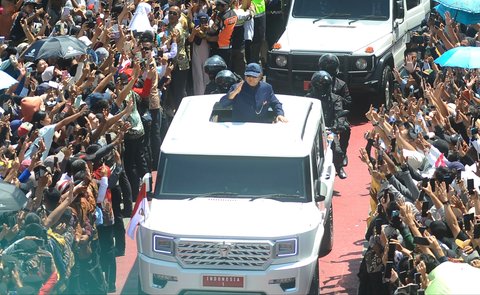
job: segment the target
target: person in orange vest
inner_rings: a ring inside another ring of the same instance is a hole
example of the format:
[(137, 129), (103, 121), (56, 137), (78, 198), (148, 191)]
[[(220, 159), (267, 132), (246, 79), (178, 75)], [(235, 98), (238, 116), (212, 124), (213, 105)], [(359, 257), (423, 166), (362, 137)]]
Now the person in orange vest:
[(212, 17), (213, 23), (212, 28), (213, 34), (207, 36), (207, 41), (214, 43), (212, 49), (212, 54), (218, 55), (224, 59), (229, 69), (231, 65), (231, 41), (233, 32), (238, 18), (234, 11), (231, 9), (230, 0), (216, 0), (215, 4), (215, 8), (216, 12)]

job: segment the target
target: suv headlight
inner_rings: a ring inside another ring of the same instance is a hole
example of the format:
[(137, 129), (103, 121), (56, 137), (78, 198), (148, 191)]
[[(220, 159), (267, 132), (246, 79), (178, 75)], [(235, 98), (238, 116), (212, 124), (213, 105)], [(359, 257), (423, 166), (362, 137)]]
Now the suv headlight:
[(275, 256), (278, 257), (284, 257), (293, 256), (298, 254), (298, 239), (296, 238), (293, 238), (289, 239), (279, 240), (275, 241)]
[(360, 70), (364, 70), (366, 69), (368, 64), (365, 58), (360, 58), (356, 60), (355, 64), (356, 68)]
[(169, 237), (156, 234), (154, 234), (153, 237), (153, 250), (154, 252), (168, 255), (173, 255), (175, 246), (174, 243), (174, 239), (173, 237)]
[(280, 67), (285, 67), (287, 64), (287, 57), (283, 55), (278, 55), (277, 57), (276, 55), (275, 61), (276, 65)]

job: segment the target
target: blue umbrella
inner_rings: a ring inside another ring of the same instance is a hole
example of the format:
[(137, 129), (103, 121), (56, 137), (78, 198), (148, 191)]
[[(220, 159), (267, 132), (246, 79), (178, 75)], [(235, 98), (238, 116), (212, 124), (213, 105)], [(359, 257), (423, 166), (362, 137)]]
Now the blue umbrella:
[(0, 70), (0, 90), (5, 89), (6, 89), (17, 83), (18, 83), (18, 81), (4, 71)]
[(434, 61), (436, 63), (443, 67), (454, 67), (470, 69), (480, 69), (480, 47), (472, 47), (460, 46), (449, 50), (444, 53)]
[(475, 24), (480, 22), (480, 1), (476, 0), (436, 0), (439, 4), (434, 8), (442, 15), (444, 15), (446, 11), (449, 11), (453, 19), (458, 22), (464, 24)]

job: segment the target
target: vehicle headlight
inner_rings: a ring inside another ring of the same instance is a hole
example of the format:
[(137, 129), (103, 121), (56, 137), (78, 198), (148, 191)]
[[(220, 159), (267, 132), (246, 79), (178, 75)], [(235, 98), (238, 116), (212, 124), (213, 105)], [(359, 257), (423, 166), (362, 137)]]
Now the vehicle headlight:
[(275, 241), (275, 253), (276, 257), (282, 257), (293, 256), (298, 254), (298, 242), (297, 238), (293, 238), (289, 239), (279, 240)]
[(276, 65), (280, 67), (285, 67), (287, 64), (287, 57), (283, 55), (278, 55), (277, 57), (276, 55), (275, 61)]
[(153, 237), (153, 251), (157, 253), (165, 254), (169, 255), (173, 255), (174, 251), (174, 239), (173, 237), (169, 237), (156, 234), (154, 234)]
[(360, 58), (356, 60), (355, 64), (356, 68), (360, 70), (364, 70), (366, 69), (368, 64), (366, 60), (367, 59), (361, 58)]

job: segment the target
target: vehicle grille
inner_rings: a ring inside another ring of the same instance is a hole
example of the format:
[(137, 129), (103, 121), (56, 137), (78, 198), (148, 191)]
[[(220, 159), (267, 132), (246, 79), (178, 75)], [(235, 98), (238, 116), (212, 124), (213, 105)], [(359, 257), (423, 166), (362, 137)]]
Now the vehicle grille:
[(176, 252), (176, 256), (180, 263), (185, 268), (205, 268), (228, 269), (237, 269), (262, 270), (267, 268), (271, 260), (272, 244), (267, 242), (209, 241), (191, 241), (181, 240), (177, 242)]
[[(297, 70), (304, 71), (314, 72), (318, 71), (318, 61), (322, 54), (312, 55), (293, 53), (291, 59), (292, 57), (292, 62), (293, 70)], [(340, 61), (340, 65), (341, 69), (340, 69), (342, 72), (344, 65), (345, 67), (347, 61), (346, 56), (338, 55), (337, 56)]]

